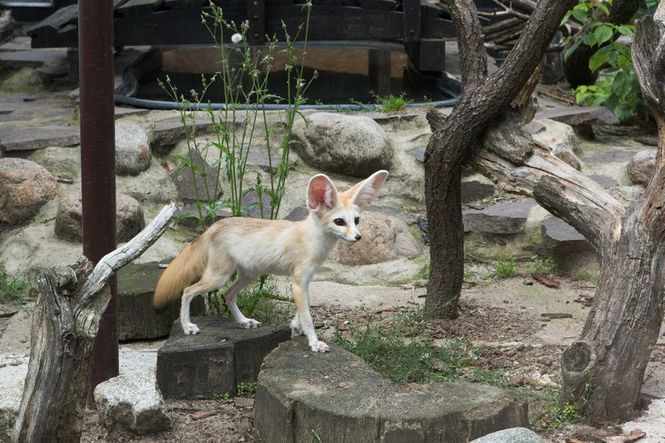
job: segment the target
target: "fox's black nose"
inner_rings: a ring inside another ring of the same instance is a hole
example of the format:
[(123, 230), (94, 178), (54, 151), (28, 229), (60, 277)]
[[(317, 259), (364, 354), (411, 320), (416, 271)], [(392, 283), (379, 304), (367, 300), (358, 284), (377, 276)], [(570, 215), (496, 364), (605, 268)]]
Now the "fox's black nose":
[(358, 233), (355, 237), (356, 242), (357, 241), (361, 239), (361, 235), (359, 234)]

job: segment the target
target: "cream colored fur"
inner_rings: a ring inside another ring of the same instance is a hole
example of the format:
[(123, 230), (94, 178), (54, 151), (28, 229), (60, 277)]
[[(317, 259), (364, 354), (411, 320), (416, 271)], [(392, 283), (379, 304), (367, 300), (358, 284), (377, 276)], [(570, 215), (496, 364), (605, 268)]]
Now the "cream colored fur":
[(309, 284), (314, 274), (339, 239), (354, 241), (360, 240), (360, 230), (356, 223), (360, 213), (376, 198), (377, 192), (387, 177), (388, 171), (379, 171), (340, 195), (330, 179), (322, 174), (312, 177), (308, 185), (307, 202), (310, 213), (305, 220), (297, 222), (282, 220), (266, 220), (247, 218), (229, 218), (218, 221), (208, 229), (194, 242), (186, 246), (178, 257), (173, 260), (161, 277), (155, 290), (154, 305), (160, 307), (182, 296), (180, 318), (184, 334), (196, 334), (200, 329), (190, 321), (189, 307), (192, 299), (197, 295), (219, 289), (237, 271), (237, 278), (224, 295), (226, 303), (235, 320), (246, 329), (261, 326), (256, 320), (246, 318), (238, 309), (235, 298), (240, 291), (259, 276), (268, 273), (291, 276), (297, 313), (291, 323), (293, 335), (304, 333), (312, 350), (316, 352), (326, 352), (329, 346), (317, 339), (309, 309), (310, 303)]

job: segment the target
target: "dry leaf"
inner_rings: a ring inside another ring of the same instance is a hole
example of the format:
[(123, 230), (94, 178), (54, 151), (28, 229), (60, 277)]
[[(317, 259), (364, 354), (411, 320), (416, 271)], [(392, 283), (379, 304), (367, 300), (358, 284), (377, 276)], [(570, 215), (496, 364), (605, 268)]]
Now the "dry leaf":
[(533, 277), (536, 280), (540, 283), (548, 287), (553, 288), (559, 288), (560, 286), (560, 282), (552, 278), (547, 276), (544, 274), (534, 274)]
[(202, 410), (191, 414), (190, 417), (193, 420), (198, 420), (213, 416), (218, 414), (219, 412), (220, 411), (208, 410)]

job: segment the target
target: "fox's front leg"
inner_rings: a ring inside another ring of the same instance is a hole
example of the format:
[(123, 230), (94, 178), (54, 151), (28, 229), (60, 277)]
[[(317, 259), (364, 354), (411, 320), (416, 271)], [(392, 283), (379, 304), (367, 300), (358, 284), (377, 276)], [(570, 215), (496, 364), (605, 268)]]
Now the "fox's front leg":
[(291, 325), (293, 330), (294, 323), (299, 322), (300, 329), (306, 336), (311, 350), (315, 352), (326, 352), (330, 350), (326, 343), (319, 341), (316, 335), (311, 315), (309, 309), (309, 302), (307, 294), (308, 291), (307, 282), (302, 282), (294, 281), (293, 285), (294, 295), (294, 300), (296, 305), (297, 311), (296, 317)]

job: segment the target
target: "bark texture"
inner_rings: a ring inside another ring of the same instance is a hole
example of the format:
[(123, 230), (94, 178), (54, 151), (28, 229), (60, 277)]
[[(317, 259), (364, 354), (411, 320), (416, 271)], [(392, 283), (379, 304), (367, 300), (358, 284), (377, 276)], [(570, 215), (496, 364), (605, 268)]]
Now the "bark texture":
[[(627, 207), (594, 182), (552, 155), (549, 151), (522, 132), (518, 125), (508, 122), (488, 131), (482, 142), (483, 150), (472, 160), (474, 167), (510, 191), (532, 196), (544, 207), (576, 228), (594, 245), (601, 258), (601, 276), (591, 311), (579, 340), (569, 346), (562, 356), (563, 403), (572, 402), (582, 406), (590, 422), (599, 423), (627, 418), (635, 410), (652, 346), (656, 343), (663, 316), (663, 299), (665, 292), (665, 73), (665, 2), (661, 2), (655, 20), (648, 16), (638, 23), (633, 50), (633, 58), (644, 96), (651, 107), (659, 126), (659, 145), (655, 175), (641, 199)], [(514, 155), (515, 151), (525, 153), (522, 159)]]
[(565, 12), (574, 4), (576, 0), (541, 0), (531, 15), (518, 42), (498, 71), (488, 78), (486, 69), (487, 58), (483, 43), (475, 5), (472, 0), (449, 0), (449, 4), (456, 31), (465, 86), (459, 103), (445, 120), (434, 116), (441, 124), (433, 128), (434, 132), (427, 147), (425, 155), (425, 178), (426, 200), (430, 238), (431, 271), (426, 302), (426, 310), (432, 317), (456, 318), (463, 275), (463, 229), (461, 213), (460, 184), (461, 165), (473, 152), (479, 137), (488, 127), (491, 122), (498, 120), (518, 95), (538, 65), (556, 30)]
[(175, 213), (175, 205), (171, 204), (163, 209), (151, 223), (131, 241), (102, 258), (94, 268), (88, 258), (82, 257), (73, 265), (53, 267), (38, 278), (40, 294), (33, 316), (31, 334), (31, 355), (19, 413), (12, 437), (13, 442), (80, 441), (81, 425), (89, 387), (90, 355), (101, 317), (110, 299), (110, 292), (106, 283), (114, 272), (140, 255), (162, 234)]

